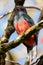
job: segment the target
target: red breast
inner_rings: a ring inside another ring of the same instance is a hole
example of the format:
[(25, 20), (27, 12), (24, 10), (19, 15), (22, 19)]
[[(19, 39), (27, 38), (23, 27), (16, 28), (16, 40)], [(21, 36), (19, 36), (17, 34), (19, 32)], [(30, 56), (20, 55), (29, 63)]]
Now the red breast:
[[(30, 25), (27, 21), (23, 20), (19, 22), (16, 22), (14, 25), (16, 32), (20, 35), (21, 34), (26, 30), (30, 28)], [(33, 34), (29, 39), (24, 41), (25, 44), (29, 46), (33, 46), (34, 42), (34, 40), (35, 36)]]

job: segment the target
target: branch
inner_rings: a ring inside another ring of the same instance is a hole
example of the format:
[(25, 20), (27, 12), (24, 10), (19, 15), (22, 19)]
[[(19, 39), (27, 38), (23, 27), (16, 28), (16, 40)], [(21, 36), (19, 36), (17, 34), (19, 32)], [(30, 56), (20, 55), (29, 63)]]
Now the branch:
[(25, 6), (25, 8), (31, 8), (42, 11), (42, 8), (34, 6)]
[[(1, 47), (1, 44), (4, 43), (8, 42), (10, 36), (14, 31), (13, 23), (15, 12), (15, 8), (11, 13), (10, 20), (9, 18), (8, 23), (3, 35), (1, 39), (0, 40), (0, 65), (5, 65), (5, 55), (6, 55), (4, 50), (5, 49)], [(0, 18), (2, 18), (7, 15), (10, 13), (8, 13), (4, 15)]]
[[(8, 23), (3, 35), (1, 39), (1, 43), (5, 43), (9, 41), (8, 40), (10, 36), (14, 31), (13, 23), (15, 12), (15, 8), (11, 13), (10, 20), (9, 18)], [(7, 14), (6, 13), (6, 15), (7, 15)]]
[(1, 19), (6, 16), (12, 13), (12, 11), (9, 11), (9, 12), (3, 15), (0, 15), (0, 19)]
[(43, 18), (43, 7), (41, 10), (40, 16), (38, 22), (42, 20)]
[(2, 47), (6, 49), (4, 50), (7, 51), (11, 49), (16, 47), (17, 46), (26, 39), (30, 37), (31, 35), (37, 33), (42, 27), (43, 29), (43, 20), (38, 23), (34, 25), (29, 29), (25, 31), (25, 32), (18, 36), (20, 37), (17, 38), (13, 41), (9, 43), (6, 43), (2, 44)]
[(38, 63), (36, 64), (39, 65), (43, 65), (43, 55), (39, 57), (41, 58), (38, 59), (40, 59)]
[(35, 62), (30, 65), (34, 65), (36, 62), (36, 65), (43, 65), (43, 55), (41, 55)]

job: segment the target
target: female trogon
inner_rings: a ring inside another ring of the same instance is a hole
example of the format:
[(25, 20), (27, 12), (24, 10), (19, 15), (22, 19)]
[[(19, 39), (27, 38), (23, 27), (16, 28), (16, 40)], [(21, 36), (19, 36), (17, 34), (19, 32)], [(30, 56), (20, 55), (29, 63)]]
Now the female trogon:
[[(15, 0), (16, 5), (15, 8), (16, 11), (14, 19), (14, 27), (18, 35), (22, 34), (25, 30), (29, 29), (30, 27), (34, 25), (34, 23), (31, 17), (27, 14), (26, 10), (23, 6), (23, 4), (25, 0)], [(37, 45), (37, 35), (35, 34), (34, 33), (31, 37), (24, 41), (22, 42), (26, 45), (27, 49), (28, 54), (31, 49), (32, 51), (33, 46), (36, 45)]]

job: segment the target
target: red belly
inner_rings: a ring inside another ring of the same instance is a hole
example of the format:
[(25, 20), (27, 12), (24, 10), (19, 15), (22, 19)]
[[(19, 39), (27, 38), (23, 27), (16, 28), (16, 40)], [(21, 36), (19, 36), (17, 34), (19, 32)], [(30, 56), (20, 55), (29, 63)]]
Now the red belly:
[[(16, 22), (14, 25), (14, 27), (16, 31), (19, 35), (23, 33), (23, 32), (29, 28), (30, 28), (30, 24), (28, 23), (24, 20), (23, 20), (19, 22)], [(33, 46), (34, 42), (34, 37), (36, 36), (32, 35), (28, 40), (23, 41), (26, 45), (31, 46)]]

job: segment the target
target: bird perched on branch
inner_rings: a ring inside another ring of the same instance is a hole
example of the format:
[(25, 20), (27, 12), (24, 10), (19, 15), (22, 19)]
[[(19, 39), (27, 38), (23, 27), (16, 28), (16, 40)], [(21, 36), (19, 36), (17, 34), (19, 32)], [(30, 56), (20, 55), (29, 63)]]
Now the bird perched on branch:
[[(14, 27), (18, 35), (20, 35), (21, 34), (35, 24), (34, 23), (34, 22), (30, 16), (28, 15), (26, 10), (24, 6), (23, 8), (24, 1), (26, 0), (14, 0), (15, 2), (15, 9), (16, 11), (14, 19)], [(32, 51), (33, 46), (36, 45), (37, 45), (37, 34), (33, 34), (31, 37), (26, 40), (23, 41), (23, 44), (26, 45), (27, 49), (28, 54), (31, 49)]]

